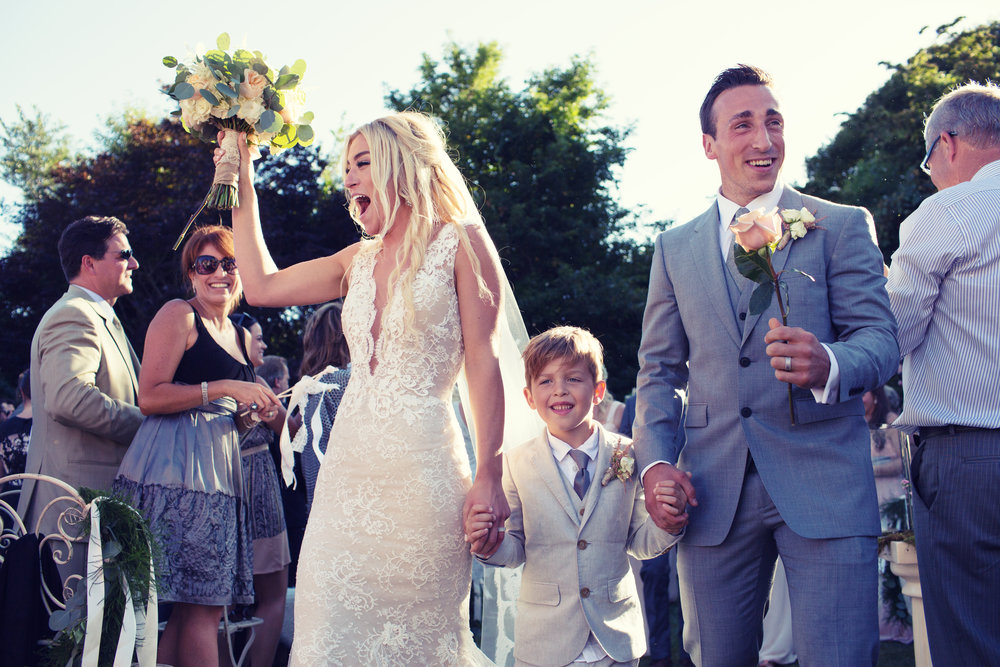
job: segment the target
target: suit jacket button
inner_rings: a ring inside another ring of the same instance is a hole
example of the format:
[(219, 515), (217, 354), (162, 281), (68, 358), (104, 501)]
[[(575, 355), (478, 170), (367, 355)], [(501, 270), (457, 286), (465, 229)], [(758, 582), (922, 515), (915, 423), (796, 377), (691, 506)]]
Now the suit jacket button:
[(746, 313), (744, 312), (740, 312), (739, 314), (739, 318), (741, 321), (745, 321), (746, 317)]
[(587, 548), (588, 544), (586, 540), (580, 539), (577, 544), (579, 550), (583, 550)]
[(584, 515), (585, 511), (584, 507), (579, 510), (579, 515), (582, 517)]
[(752, 415), (752, 411), (749, 407), (746, 407), (742, 408), (740, 413), (743, 418), (748, 418)]
[(590, 589), (586, 587), (585, 587), (580, 590), (581, 599), (582, 598), (588, 598), (590, 594)]
[(741, 357), (739, 361), (740, 365), (740, 366), (745, 368), (749, 366), (751, 364), (751, 360), (747, 357)]

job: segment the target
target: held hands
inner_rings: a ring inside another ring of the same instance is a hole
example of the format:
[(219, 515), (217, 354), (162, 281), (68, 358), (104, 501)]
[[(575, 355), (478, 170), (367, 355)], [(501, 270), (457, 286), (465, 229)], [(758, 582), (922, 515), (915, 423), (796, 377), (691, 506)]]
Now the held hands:
[(775, 318), (771, 318), (768, 323), (770, 328), (763, 339), (767, 345), (765, 352), (770, 358), (770, 364), (775, 370), (775, 379), (807, 389), (822, 388), (826, 386), (830, 371), (830, 361), (826, 350), (813, 334), (801, 328), (784, 326)]
[(656, 525), (669, 533), (676, 534), (687, 525), (688, 515), (684, 510), (687, 504), (697, 506), (696, 492), (690, 480), (691, 476), (690, 472), (683, 472), (668, 463), (658, 463), (650, 468), (643, 477), (644, 487), (652, 490), (645, 494), (646, 509)]
[[(463, 510), (463, 518), (466, 528), (466, 541), (470, 543), (470, 552), (485, 557), (490, 557), (499, 547), (505, 535), (505, 521), (510, 515), (510, 509), (503, 491), (499, 475), (490, 475), (478, 470), (472, 487), (467, 495)], [(489, 527), (478, 525), (484, 523), (483, 514), (490, 514)], [(478, 521), (473, 520), (474, 516), (480, 516)], [(475, 525), (476, 529), (469, 529)]]
[[(491, 506), (476, 504), (470, 507), (464, 521), (464, 541), (470, 544), (470, 552), (474, 555), (489, 557), (483, 551), (483, 547), (494, 525), (496, 517)], [(505, 531), (501, 525), (498, 529), (502, 537)], [(498, 541), (496, 546), (500, 546)]]

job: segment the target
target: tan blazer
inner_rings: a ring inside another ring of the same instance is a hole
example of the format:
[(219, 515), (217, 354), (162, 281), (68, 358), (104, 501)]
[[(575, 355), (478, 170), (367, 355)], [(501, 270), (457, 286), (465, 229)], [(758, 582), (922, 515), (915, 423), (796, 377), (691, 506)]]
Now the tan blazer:
[(646, 650), (643, 623), (634, 577), (626, 554), (645, 560), (665, 552), (680, 539), (656, 527), (647, 515), (637, 473), (624, 483), (615, 478), (602, 488), (601, 481), (617, 442), (631, 443), (627, 437), (609, 434), (599, 424), (600, 440), (598, 458), (591, 465), (592, 482), (584, 499), (578, 499), (559, 471), (544, 434), (505, 454), (503, 484), (511, 510), (506, 537), (497, 552), (484, 563), (513, 567), (524, 563), (515, 627), (515, 658), (533, 665), (567, 665), (579, 655), (592, 632), (606, 652), (618, 663), (638, 659)]
[[(117, 319), (110, 319), (84, 290), (71, 284), (67, 291), (43, 316), (32, 339), (30, 368), (33, 403), (33, 423), (25, 471), (54, 476), (76, 487), (85, 486), (98, 489), (109, 489), (126, 450), (143, 418), (136, 405), (137, 399), (139, 361)], [(33, 526), (38, 515), (55, 495), (54, 487), (24, 482), (18, 511)], [(53, 527), (46, 518), (43, 532), (51, 532)]]

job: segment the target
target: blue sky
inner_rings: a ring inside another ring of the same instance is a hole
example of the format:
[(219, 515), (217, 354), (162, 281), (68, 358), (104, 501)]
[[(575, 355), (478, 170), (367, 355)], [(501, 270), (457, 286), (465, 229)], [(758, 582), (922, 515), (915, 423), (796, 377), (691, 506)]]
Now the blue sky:
[[(356, 125), (382, 113), (385, 90), (413, 85), (423, 52), (439, 58), (447, 42), (497, 41), (506, 53), (502, 74), (516, 88), (532, 73), (568, 64), (573, 55), (591, 55), (598, 81), (611, 98), (610, 123), (636, 125), (628, 144), (634, 149), (621, 174), (620, 197), (626, 207), (646, 206), (651, 218), (687, 220), (705, 209), (718, 185), (717, 167), (703, 156), (696, 112), (715, 73), (739, 61), (768, 68), (776, 78), (786, 120), (786, 181), (805, 181), (804, 160), (834, 136), (844, 113), (853, 111), (889, 76), (881, 61), (901, 62), (935, 39), (933, 29), (964, 14), (966, 28), (1000, 18), (995, 0), (969, 0), (956, 10), (938, 1), (855, 0), (821, 3), (779, 0), (756, 4), (731, 0), (697, 3), (577, 0), (572, 2), (510, 0), (502, 4), (462, 0), (275, 3), (252, 0), (225, 5), (179, 0), (170, 3), (115, 0), (35, 0), (4, 4), (4, 39), (0, 41), (0, 62), (5, 63), (0, 119), (15, 120), (17, 103), (30, 112), (34, 106), (66, 126), (76, 148), (87, 151), (104, 120), (132, 106), (160, 116), (174, 108), (157, 88), (170, 72), (159, 62), (165, 54), (184, 58), (201, 46), (211, 48), (219, 32), (229, 32), (234, 43), (263, 51), (274, 65), (306, 59), (308, 103), (322, 147), (336, 152), (331, 132), (342, 125)], [(0, 220), (0, 251), (7, 246), (17, 228)], [(16, 202), (17, 191), (0, 181), (0, 198)]]

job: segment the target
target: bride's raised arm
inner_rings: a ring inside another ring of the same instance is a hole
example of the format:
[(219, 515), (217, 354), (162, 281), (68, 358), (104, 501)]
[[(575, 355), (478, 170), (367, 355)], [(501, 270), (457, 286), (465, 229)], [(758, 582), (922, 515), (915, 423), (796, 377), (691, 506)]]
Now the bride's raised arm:
[(317, 304), (339, 298), (346, 293), (350, 266), (360, 244), (354, 244), (332, 255), (302, 262), (279, 270), (270, 255), (263, 238), (254, 183), (254, 170), (245, 135), (241, 134), (238, 142), (240, 155), (238, 204), (232, 212), (236, 260), (247, 302), (252, 305), (274, 307)]

